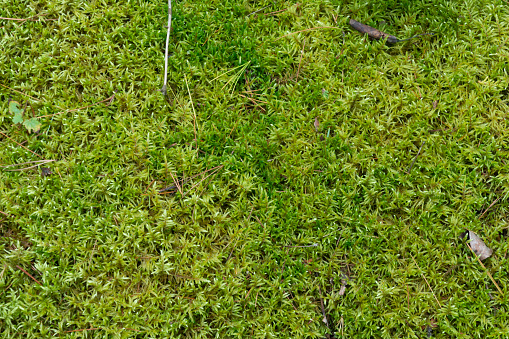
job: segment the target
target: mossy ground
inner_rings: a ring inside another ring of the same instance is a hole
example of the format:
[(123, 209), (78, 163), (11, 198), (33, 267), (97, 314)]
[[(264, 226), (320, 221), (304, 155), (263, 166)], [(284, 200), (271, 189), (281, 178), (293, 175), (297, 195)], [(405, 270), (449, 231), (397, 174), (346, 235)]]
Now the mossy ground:
[[(25, 18), (40, 14), (39, 21), (0, 21), (0, 84), (0, 96), (0, 164), (4, 166), (43, 159), (58, 160), (48, 164), (54, 174), (42, 177), (39, 170), (0, 171), (0, 330), (2, 338), (248, 338), (425, 338), (509, 337), (507, 233), (508, 223), (508, 110), (509, 4), (505, 1), (309, 1), (174, 1), (169, 64), (169, 93), (166, 99), (158, 90), (162, 87), (167, 14), (165, 1), (36, 1), (0, 0), (1, 17)], [(28, 115), (43, 116), (96, 103), (115, 93), (114, 101), (41, 119), (41, 133), (30, 135), (23, 126), (13, 124), (7, 100), (29, 101)], [(465, 227), (477, 232), (495, 252), (484, 264), (502, 290), (502, 296), (458, 236)], [(425, 32), (436, 33), (393, 46), (370, 40), (348, 27), (350, 17), (402, 38)], [(173, 184), (173, 177), (187, 180), (179, 193), (158, 195), (158, 191)], [(335, 26), (284, 36), (290, 33), (321, 26)], [(316, 116), (320, 122), (318, 134), (312, 125)], [(321, 298), (329, 325), (323, 323)]]

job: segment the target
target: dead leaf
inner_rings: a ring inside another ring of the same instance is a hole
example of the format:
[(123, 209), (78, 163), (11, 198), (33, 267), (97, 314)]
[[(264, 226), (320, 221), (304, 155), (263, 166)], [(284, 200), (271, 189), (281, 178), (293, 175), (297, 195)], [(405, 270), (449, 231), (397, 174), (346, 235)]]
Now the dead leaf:
[(41, 176), (43, 177), (48, 176), (52, 174), (52, 172), (50, 168), (42, 167), (41, 168)]
[(468, 236), (469, 244), (472, 249), (482, 262), (483, 259), (484, 260), (488, 258), (493, 254), (493, 250), (487, 246), (479, 236), (473, 232), (469, 230), (467, 230), (467, 231), (461, 234), (459, 238), (465, 238), (463, 237)]
[(318, 130), (320, 125), (318, 118), (319, 117), (315, 117), (314, 125), (315, 129), (315, 130), (318, 134)]

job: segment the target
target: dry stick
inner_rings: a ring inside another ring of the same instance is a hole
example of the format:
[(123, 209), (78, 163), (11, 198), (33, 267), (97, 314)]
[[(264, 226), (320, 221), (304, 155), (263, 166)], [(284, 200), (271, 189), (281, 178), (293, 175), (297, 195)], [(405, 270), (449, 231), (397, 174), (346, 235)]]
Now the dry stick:
[(41, 118), (50, 117), (62, 114), (76, 111), (94, 106), (104, 102), (109, 101), (109, 103), (105, 106), (109, 106), (114, 98), (115, 96), (115, 92), (113, 95), (105, 99), (90, 105), (82, 107), (64, 111), (53, 114), (41, 116), (33, 117), (36, 119)]
[(184, 74), (186, 85), (190, 99), (192, 108), (193, 109), (194, 119), (193, 123), (195, 139), (197, 144), (198, 144), (197, 134), (196, 129), (196, 114), (192, 98), (190, 92), (188, 84), (186, 75)]
[(24, 21), (28, 19), (13, 18), (0, 17), (0, 19), (4, 20), (19, 21)]
[(9, 169), (5, 171), (22, 171), (34, 168), (45, 164), (56, 160), (50, 160), (48, 161), (42, 162), (32, 166), (24, 168), (18, 169)]
[(175, 185), (181, 194), (182, 195), (183, 193), (181, 188), (177, 180), (176, 181), (171, 171), (169, 172)]
[[(187, 179), (187, 181), (188, 181), (196, 177), (213, 170), (223, 166), (224, 165), (221, 165), (214, 167), (197, 174)], [(160, 191), (165, 191), (168, 190), (173, 189), (172, 187), (177, 187), (175, 186), (171, 186), (169, 187), (167, 187), (159, 191), (161, 192), (159, 193), (165, 194)], [(178, 181), (181, 182), (185, 182), (182, 180)]]
[(423, 277), (427, 284), (430, 290), (438, 304), (439, 304), (440, 308), (442, 307), (439, 301), (433, 291), (429, 283), (424, 275), (421, 270), (413, 256), (412, 257), (412, 258), (414, 262), (418, 268), (420, 272), (422, 277)]
[(156, 179), (155, 179), (151, 181), (147, 186), (143, 193), (145, 193), (152, 184), (153, 183), (154, 183)]
[(4, 294), (3, 293), (4, 293), (11, 287), (13, 283), (9, 284), (4, 290), (4, 292), (3, 290), (1, 294), (0, 292), (0, 296)]
[(321, 308), (323, 316), (323, 322), (326, 324), (330, 331), (330, 329), (329, 324), (326, 316), (324, 304), (323, 300), (321, 296), (322, 293), (321, 290), (320, 286), (318, 286), (320, 295)]
[(32, 161), (16, 164), (8, 165), (4, 166), (0, 166), (0, 167), (4, 168), (18, 166), (27, 164), (36, 163), (43, 163), (55, 161), (57, 160), (40, 160), (38, 161)]
[(205, 41), (202, 45), (203, 46), (204, 46), (206, 42), (210, 39), (210, 37), (216, 33), (221, 29), (219, 28), (211, 34)]
[(494, 201), (493, 201), (489, 207), (483, 212), (479, 218), (480, 220), (488, 210), (501, 198), (499, 197)]
[(206, 177), (201, 180), (196, 184), (193, 186), (184, 194), (181, 196), (183, 197), (188, 194), (191, 190), (197, 186), (203, 181), (212, 175), (216, 173), (223, 167), (225, 166), (223, 165), (221, 165), (217, 170), (210, 174)]
[(219, 173), (219, 170), (215, 171), (211, 174), (212, 176), (207, 182), (204, 186), (202, 190), (202, 192), (201, 190), (198, 196), (201, 197), (201, 195), (202, 195), (204, 191), (210, 183), (213, 179), (214, 181), (215, 176)]
[(19, 266), (17, 265), (15, 266), (27, 275), (37, 283), (42, 286), (42, 284), (29, 273), (25, 270)]
[(32, 151), (26, 147), (21, 144), (17, 142), (13, 139), (8, 136), (2, 132), (0, 132), (0, 134), (1, 134), (7, 138), (14, 142), (18, 145), (32, 153), (42, 159), (43, 159), (43, 157), (36, 153)]
[(412, 169), (414, 164), (422, 149), (425, 143), (425, 140), (421, 145), (418, 151), (418, 152), (410, 166), (408, 171), (407, 172), (409, 175), (411, 170)]
[(20, 91), (14, 89), (10, 87), (6, 86), (2, 84), (0, 84), (0, 86), (1, 86), (10, 90), (16, 92), (32, 99), (36, 101), (40, 101), (40, 99), (35, 98), (24, 93)]
[(276, 41), (288, 36), (296, 34), (307, 31), (315, 30), (320, 29), (327, 29), (325, 28), (332, 29), (340, 29), (340, 28), (328, 26), (325, 26), (321, 27), (315, 27), (299, 31), (287, 34), (276, 39), (273, 41)]
[[(263, 111), (267, 111), (261, 106), (260, 105), (260, 104), (255, 101), (256, 100), (250, 97), (243, 96), (242, 94), (238, 94), (242, 97), (246, 98), (251, 101), (253, 102), (253, 103), (256, 107), (260, 107)], [(262, 102), (261, 100), (260, 102)]]
[(268, 102), (262, 100), (251, 98), (253, 97), (248, 97), (241, 94), (238, 94), (242, 97), (247, 98), (251, 100), (256, 103), (257, 102), (268, 104)]
[(247, 17), (248, 17), (261, 11), (271, 6), (273, 4), (270, 4), (266, 6), (247, 15)]
[[(29, 20), (32, 21), (36, 21), (34, 20), (30, 20), (40, 16), (45, 16), (48, 14), (37, 14), (31, 17), (22, 19), (18, 18), (12, 18), (0, 17), (0, 19), (5, 20), (15, 21), (19, 21), (24, 22)], [(49, 20), (58, 20), (56, 19), (46, 19)]]
[(171, 0), (168, 0), (168, 18), (167, 33), (165, 47), (165, 62), (164, 79), (163, 86), (161, 90), (162, 94), (166, 96), (167, 90), (167, 78), (168, 62), (168, 58), (169, 42), (171, 26), (172, 16), (172, 11)]
[(499, 292), (502, 296), (504, 295), (502, 291), (494, 279), (491, 274), (486, 268), (477, 255), (468, 243), (465, 243), (472, 252), (480, 264), (485, 270), (487, 274), (498, 290)]
[(281, 10), (268, 13), (263, 14), (266, 16), (278, 14), (284, 12), (288, 10), (289, 9), (283, 9)]

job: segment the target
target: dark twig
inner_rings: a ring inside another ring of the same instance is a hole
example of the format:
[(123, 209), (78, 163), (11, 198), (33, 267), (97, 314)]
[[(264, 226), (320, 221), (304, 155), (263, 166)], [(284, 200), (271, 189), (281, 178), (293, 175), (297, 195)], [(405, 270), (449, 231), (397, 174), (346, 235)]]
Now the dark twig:
[(273, 5), (271, 4), (270, 4), (266, 6), (247, 15), (247, 17), (248, 17), (262, 11), (267, 8)]
[(416, 156), (415, 157), (408, 170), (407, 172), (409, 175), (417, 158), (420, 154), (423, 147), (425, 143), (425, 140), (421, 145)]
[(400, 42), (409, 40), (419, 36), (426, 35), (434, 35), (434, 33), (425, 33), (416, 35), (406, 39), (401, 40), (392, 35), (385, 33), (370, 26), (361, 23), (355, 20), (351, 19), (349, 22), (350, 26), (356, 30), (362, 33), (367, 34), (370, 39), (378, 40), (383, 39), (387, 39), (387, 42), (392, 44)]
[(320, 295), (321, 308), (323, 317), (322, 321), (324, 322), (329, 329), (330, 332), (330, 329), (327, 317), (325, 311), (325, 309), (323, 299), (321, 296), (322, 293), (321, 290), (320, 286), (318, 286)]
[(165, 61), (164, 80), (163, 87), (162, 87), (161, 91), (166, 97), (167, 89), (167, 80), (168, 60), (168, 51), (171, 26), (172, 16), (172, 9), (171, 0), (168, 0), (168, 19), (167, 32), (165, 48)]

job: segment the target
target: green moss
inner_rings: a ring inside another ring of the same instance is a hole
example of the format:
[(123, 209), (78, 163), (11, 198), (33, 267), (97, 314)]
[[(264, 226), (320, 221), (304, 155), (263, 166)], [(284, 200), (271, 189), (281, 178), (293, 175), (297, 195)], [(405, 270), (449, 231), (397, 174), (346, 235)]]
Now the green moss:
[[(505, 1), (303, 1), (300, 5), (290, 2), (187, 1), (174, 3), (169, 64), (169, 97), (161, 96), (167, 4), (141, 1), (121, 2), (101, 1), (0, 1), (1, 17), (25, 18), (44, 13), (40, 21), (1, 21), (0, 83), (19, 92), (0, 87), (0, 131), (45, 159), (59, 160), (48, 164), (54, 174), (42, 177), (37, 168), (19, 171), (0, 170), (0, 327), (2, 338), (83, 337), (133, 338), (188, 337), (321, 338), (325, 336), (365, 338), (426, 337), (429, 325), (435, 338), (507, 337), (507, 170), (508, 53), (509, 11)], [(479, 234), (496, 253), (484, 263), (505, 294), (500, 295), (484, 271), (457, 237), (467, 227)], [(370, 41), (348, 26), (350, 17), (402, 38), (425, 32), (436, 33), (390, 47), (381, 42)], [(4, 136), (0, 136), (0, 165), (12, 165), (41, 159)], [(40, 133), (32, 134), (12, 121), (7, 98), (23, 103), (30, 100), (25, 117), (44, 116)], [(159, 190), (174, 184), (173, 177), (186, 180), (181, 193), (158, 194)], [(116, 90), (114, 100), (71, 112), (65, 110), (87, 106), (110, 97)], [(248, 65), (236, 83), (234, 72), (224, 73), (242, 65)], [(334, 26), (340, 29), (320, 29), (282, 36), (317, 26)], [(320, 299), (324, 301), (329, 327), (324, 325)], [(312, 125), (318, 116), (320, 134)], [(340, 295), (341, 285), (347, 283), (346, 294)], [(480, 218), (495, 199), (499, 200)]]

